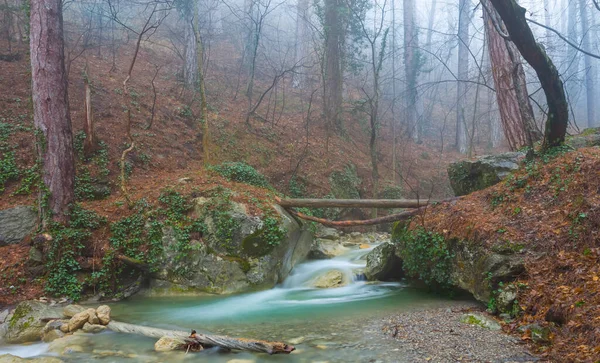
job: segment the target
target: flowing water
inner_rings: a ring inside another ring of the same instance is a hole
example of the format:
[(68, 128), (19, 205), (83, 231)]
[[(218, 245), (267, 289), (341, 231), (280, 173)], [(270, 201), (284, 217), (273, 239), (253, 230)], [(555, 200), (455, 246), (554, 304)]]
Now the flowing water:
[[(353, 249), (345, 254), (330, 260), (308, 261), (296, 266), (284, 283), (270, 290), (230, 296), (174, 297), (155, 298), (139, 297), (112, 304), (112, 317), (116, 320), (143, 325), (180, 330), (195, 330), (208, 333), (291, 342), (296, 346), (297, 350), (288, 356), (245, 353), (225, 354), (212, 350), (188, 355), (183, 352), (155, 353), (153, 349), (154, 339), (109, 332), (93, 335), (82, 335), (78, 338), (77, 347), (70, 353), (60, 357), (66, 361), (75, 362), (94, 361), (100, 359), (105, 362), (173, 362), (184, 361), (227, 362), (234, 359), (246, 362), (397, 362), (403, 359), (396, 357), (380, 330), (381, 317), (408, 310), (447, 306), (450, 302), (417, 290), (401, 283), (375, 283), (363, 281), (356, 277), (356, 271), (365, 267), (365, 256), (371, 249)], [(324, 289), (312, 288), (311, 283), (315, 278), (330, 270), (340, 270), (351, 283), (343, 287)], [(25, 357), (57, 354), (48, 350), (48, 344), (39, 343), (27, 346), (0, 346), (0, 354), (9, 353)]]

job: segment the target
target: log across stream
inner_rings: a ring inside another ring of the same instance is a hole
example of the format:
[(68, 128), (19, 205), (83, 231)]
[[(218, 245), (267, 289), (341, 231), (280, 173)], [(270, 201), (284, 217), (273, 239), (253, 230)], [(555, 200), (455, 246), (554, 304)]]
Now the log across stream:
[[(238, 352), (224, 354), (212, 348), (199, 353), (187, 353), (181, 351), (158, 353), (153, 350), (157, 339), (135, 334), (108, 332), (92, 335), (80, 335), (73, 344), (78, 347), (68, 354), (48, 352), (48, 344), (43, 343), (26, 346), (0, 347), (0, 354), (7, 353), (24, 355), (57, 354), (66, 362), (90, 362), (102, 359), (112, 362), (173, 362), (194, 361), (226, 363), (236, 359), (242, 362), (309, 362), (318, 361), (341, 362), (365, 362), (372, 359), (387, 362), (401, 362), (389, 348), (389, 342), (381, 332), (381, 319), (400, 311), (449, 306), (452, 302), (416, 290), (400, 283), (372, 283), (353, 278), (357, 269), (363, 268), (365, 264), (364, 256), (373, 248), (360, 250), (356, 247), (345, 254), (330, 260), (308, 261), (297, 266), (283, 284), (269, 290), (232, 296), (146, 297), (141, 296), (111, 304), (113, 320), (162, 329), (188, 332), (194, 328), (200, 333), (287, 342), (297, 348), (290, 355), (270, 355), (262, 353)], [(350, 281), (345, 287), (321, 289), (311, 287), (311, 282), (316, 277), (331, 270), (340, 270)]]

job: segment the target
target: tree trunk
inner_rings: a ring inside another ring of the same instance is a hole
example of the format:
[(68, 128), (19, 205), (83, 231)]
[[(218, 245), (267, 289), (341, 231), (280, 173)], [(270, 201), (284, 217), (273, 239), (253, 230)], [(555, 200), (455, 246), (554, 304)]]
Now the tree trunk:
[(404, 22), (404, 55), (407, 96), (406, 122), (409, 133), (417, 143), (421, 142), (422, 132), (422, 128), (417, 119), (417, 79), (419, 68), (419, 60), (417, 54), (419, 45), (417, 28), (415, 22), (415, 4), (414, 0), (404, 0), (403, 16)]
[(511, 41), (507, 40), (497, 31), (496, 26), (505, 34), (506, 29), (500, 17), (488, 0), (482, 0), (486, 5), (484, 9), (484, 21), (489, 53), (492, 66), (492, 72), (496, 89), (496, 96), (505, 136), (511, 150), (516, 150), (524, 146), (533, 147), (533, 142), (537, 141), (541, 135), (535, 132), (535, 123), (533, 111), (528, 96), (525, 74), (517, 48)]
[(342, 106), (343, 76), (342, 64), (343, 52), (343, 46), (345, 42), (344, 28), (341, 14), (345, 3), (341, 0), (325, 0), (325, 43), (324, 102), (324, 112), (326, 121), (331, 129), (336, 128), (339, 132), (342, 128), (341, 115)]
[(203, 163), (207, 166), (210, 162), (210, 141), (208, 111), (205, 88), (203, 62), (203, 46), (200, 32), (199, 15), (199, 0), (195, 0), (194, 11), (194, 15), (197, 20), (194, 24), (194, 31), (196, 43), (196, 52), (198, 79), (198, 88), (200, 97), (201, 115), (201, 125), (203, 129), (202, 139), (203, 143)]
[(86, 156), (90, 156), (94, 153), (97, 148), (97, 142), (94, 127), (93, 112), (92, 108), (91, 93), (91, 89), (89, 79), (89, 75), (87, 72), (87, 65), (86, 70), (84, 75), (85, 95), (85, 126), (86, 138), (84, 142), (84, 152)]
[(503, 20), (511, 38), (525, 59), (536, 72), (546, 96), (548, 107), (548, 118), (545, 129), (544, 149), (560, 145), (564, 142), (569, 120), (567, 100), (560, 75), (553, 63), (544, 50), (536, 41), (525, 17), (526, 10), (517, 4), (516, 0), (490, 0)]
[(459, 81), (457, 87), (457, 108), (456, 139), (455, 144), (457, 150), (461, 153), (467, 153), (467, 136), (465, 112), (468, 72), (469, 74), (469, 52), (468, 48), (469, 36), (469, 26), (470, 18), (469, 14), (471, 4), (471, 0), (459, 0), (459, 7), (458, 52), (458, 77)]
[[(309, 22), (309, 0), (297, 0), (296, 28), (295, 39), (296, 37), (295, 48), (295, 64), (298, 65), (306, 62), (308, 56), (309, 50), (310, 25)], [(298, 88), (305, 88), (306, 75), (302, 73), (294, 73), (292, 83), (293, 87)]]
[(197, 44), (194, 28), (194, 23), (195, 19), (192, 10), (187, 14), (183, 14), (184, 20), (184, 36), (185, 40), (184, 63), (184, 83), (186, 87), (191, 90), (197, 89), (196, 88), (198, 80)]
[(68, 84), (64, 61), (64, 50), (62, 4), (62, 0), (31, 0), (30, 30), (30, 46), (32, 81), (32, 97), (34, 113), (34, 124), (39, 133), (37, 148), (43, 163), (43, 181), (48, 191), (41, 191), (47, 194), (48, 207), (54, 221), (67, 222), (69, 213), (69, 206), (74, 200), (74, 184), (75, 174), (72, 131), (68, 97)]
[(388, 199), (281, 199), (276, 202), (284, 208), (295, 207), (322, 208), (416, 208), (424, 206), (435, 201), (423, 200)]
[[(584, 56), (585, 66), (585, 80), (586, 90), (587, 112), (587, 127), (595, 127), (599, 125), (598, 121), (596, 118), (596, 101), (595, 96), (596, 94), (595, 89), (596, 73), (592, 58), (587, 55)], [(592, 50), (590, 42), (590, 37), (594, 35), (589, 26), (587, 4), (587, 0), (580, 0), (579, 4), (582, 30), (582, 46), (584, 50), (588, 51)]]

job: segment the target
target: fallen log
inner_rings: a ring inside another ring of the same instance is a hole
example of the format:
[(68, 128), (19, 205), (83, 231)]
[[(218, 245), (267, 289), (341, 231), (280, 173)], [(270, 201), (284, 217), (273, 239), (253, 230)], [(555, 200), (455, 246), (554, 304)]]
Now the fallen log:
[(323, 208), (417, 208), (422, 207), (434, 202), (434, 201), (414, 199), (416, 200), (396, 199), (279, 199), (278, 204), (285, 208), (296, 207)]
[[(330, 220), (307, 215), (289, 208), (285, 208), (287, 212), (301, 219), (316, 222), (331, 227), (344, 227), (363, 226), (367, 226), (406, 220), (419, 214), (425, 211), (428, 206), (426, 204), (425, 206), (408, 211), (381, 217), (365, 220), (357, 220), (335, 221)], [(457, 197), (448, 199), (435, 203), (442, 203), (454, 201), (460, 198)]]
[(189, 344), (199, 344), (206, 348), (211, 347), (219, 347), (232, 350), (240, 350), (273, 354), (290, 354), (295, 348), (282, 342), (274, 342), (241, 338), (234, 338), (227, 336), (199, 334), (193, 331), (191, 335), (186, 332), (162, 329), (120, 322), (112, 320), (107, 326), (108, 329), (118, 333), (135, 334), (158, 339), (165, 337), (169, 337), (182, 340)]

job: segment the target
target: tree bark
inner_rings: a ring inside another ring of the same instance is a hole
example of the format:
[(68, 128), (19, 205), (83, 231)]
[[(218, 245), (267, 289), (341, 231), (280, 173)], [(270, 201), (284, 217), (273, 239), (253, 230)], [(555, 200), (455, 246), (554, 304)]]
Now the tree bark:
[[(585, 69), (586, 98), (587, 104), (587, 127), (594, 127), (599, 126), (598, 120), (596, 118), (596, 101), (595, 97), (596, 95), (595, 88), (596, 74), (594, 64), (592, 58), (588, 55), (584, 55)], [(582, 47), (587, 51), (591, 51), (591, 45), (590, 38), (593, 34), (589, 26), (589, 22), (587, 6), (587, 0), (580, 0), (579, 4), (582, 30)]]
[(184, 81), (186, 88), (192, 90), (196, 89), (198, 75), (197, 51), (196, 47), (197, 45), (194, 28), (194, 21), (193, 10), (191, 10), (187, 13), (182, 14), (185, 26), (184, 27), (185, 48), (184, 57), (185, 60), (184, 65)]
[(87, 65), (86, 70), (84, 75), (85, 95), (85, 117), (86, 115), (85, 126), (86, 138), (84, 142), (84, 152), (86, 156), (90, 156), (96, 151), (97, 147), (97, 141), (95, 133), (93, 115), (91, 96), (91, 90), (89, 78), (89, 74), (87, 72)]
[(525, 75), (518, 50), (512, 42), (501, 36), (506, 33), (506, 29), (500, 17), (488, 0), (481, 0), (485, 3), (484, 12), (484, 20), (486, 36), (488, 41), (488, 49), (492, 66), (492, 72), (496, 89), (496, 96), (505, 136), (511, 150), (517, 150), (524, 146), (533, 147), (533, 143), (542, 136), (535, 132), (535, 121), (533, 111), (528, 96)]
[(344, 52), (343, 47), (345, 43), (345, 33), (342, 15), (345, 4), (343, 0), (324, 0), (325, 4), (325, 44), (324, 89), (324, 112), (326, 121), (331, 129), (336, 128), (339, 132), (342, 128), (341, 115), (342, 105), (343, 77), (342, 60)]
[(274, 342), (259, 340), (240, 338), (233, 338), (228, 336), (210, 335), (196, 333), (191, 335), (182, 331), (175, 331), (137, 325), (114, 321), (110, 321), (107, 328), (115, 332), (129, 334), (135, 334), (158, 339), (164, 337), (169, 337), (183, 340), (190, 343), (198, 343), (207, 347), (220, 347), (233, 350), (240, 350), (272, 354), (288, 354), (295, 350), (293, 346), (280, 342)]
[[(296, 40), (295, 45), (295, 65), (305, 63), (308, 57), (309, 49), (310, 26), (309, 21), (310, 14), (309, 11), (309, 0), (297, 0), (296, 29), (295, 36)], [(301, 89), (305, 87), (306, 79), (306, 75), (302, 73), (294, 73), (292, 83), (293, 87)]]
[(75, 174), (72, 130), (68, 97), (68, 84), (64, 61), (64, 50), (62, 4), (62, 0), (31, 0), (30, 30), (30, 47), (32, 82), (32, 95), (34, 114), (34, 124), (39, 133), (37, 148), (43, 163), (43, 181), (47, 189), (48, 207), (55, 221), (67, 222), (69, 213), (69, 206), (74, 200), (74, 184)]
[(278, 200), (278, 204), (285, 208), (294, 207), (325, 208), (416, 208), (424, 206), (434, 202), (434, 201), (425, 200), (383, 199), (283, 199)]
[(467, 83), (465, 82), (468, 78), (469, 66), (469, 52), (468, 48), (469, 36), (469, 25), (470, 19), (469, 15), (471, 0), (459, 0), (459, 7), (458, 51), (458, 75), (459, 81), (457, 87), (457, 108), (456, 139), (455, 144), (457, 150), (461, 153), (466, 153), (467, 149), (467, 136), (465, 110), (467, 87)]
[(419, 47), (418, 34), (417, 28), (415, 22), (415, 0), (404, 0), (403, 18), (404, 20), (404, 56), (407, 96), (406, 122), (409, 133), (417, 143), (421, 143), (422, 132), (422, 128), (417, 118), (417, 79), (419, 68), (419, 59), (417, 55), (417, 51)]
[(517, 4), (516, 0), (490, 0), (503, 20), (510, 36), (524, 58), (536, 72), (546, 96), (548, 107), (548, 118), (545, 128), (545, 137), (543, 149), (560, 145), (564, 142), (569, 120), (568, 105), (562, 81), (558, 72), (552, 61), (541, 46), (537, 43), (525, 17), (526, 10)]
[(201, 124), (203, 131), (202, 137), (203, 145), (203, 163), (206, 165), (210, 164), (210, 141), (208, 113), (208, 109), (206, 97), (203, 61), (203, 45), (200, 32), (199, 5), (199, 0), (194, 0), (194, 17), (196, 20), (193, 26), (193, 30), (195, 35), (196, 45), (197, 75), (198, 73), (198, 87), (200, 99), (201, 113)]

